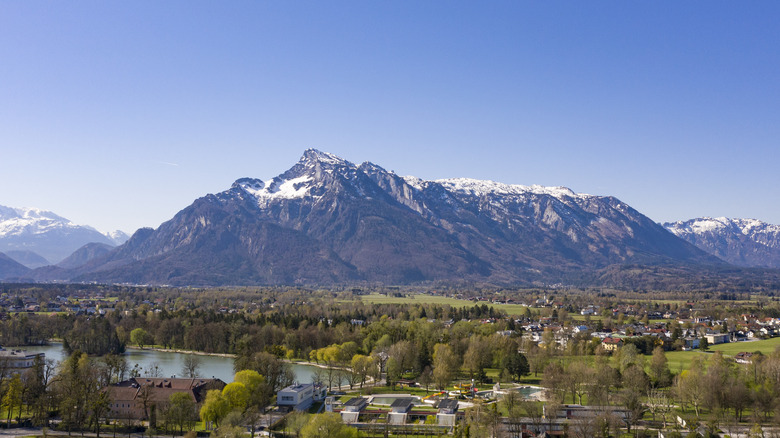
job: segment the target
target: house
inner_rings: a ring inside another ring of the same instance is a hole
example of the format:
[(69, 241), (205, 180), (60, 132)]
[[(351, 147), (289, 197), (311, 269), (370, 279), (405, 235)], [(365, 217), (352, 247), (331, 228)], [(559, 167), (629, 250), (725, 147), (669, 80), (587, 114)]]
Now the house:
[(167, 405), (172, 394), (181, 392), (189, 394), (197, 405), (205, 401), (206, 393), (210, 390), (222, 390), (227, 384), (219, 379), (181, 378), (152, 378), (136, 377), (111, 385), (103, 390), (108, 392), (110, 402), (111, 418), (134, 419), (145, 420), (151, 411), (159, 411)]
[(0, 348), (0, 369), (8, 373), (21, 374), (27, 369), (31, 368), (34, 366), (37, 359), (43, 361), (45, 354), (43, 353), (29, 353), (23, 350), (7, 350), (1, 347)]
[(704, 336), (707, 340), (709, 345), (714, 345), (724, 343), (729, 343), (729, 333), (709, 333)]
[(589, 331), (589, 327), (585, 325), (578, 325), (574, 327), (573, 326), (572, 332), (576, 334), (577, 333), (585, 333)]
[(700, 340), (697, 338), (691, 337), (687, 337), (683, 339), (683, 345), (682, 350), (687, 351), (694, 349), (698, 349), (700, 345)]
[(754, 361), (753, 360), (754, 353), (748, 352), (741, 352), (736, 355), (735, 356), (735, 360), (737, 363), (744, 364), (750, 364)]
[(297, 384), (291, 385), (281, 390), (277, 394), (277, 406), (281, 409), (304, 411), (310, 408), (314, 401), (320, 401), (324, 400), (326, 393), (326, 388), (319, 384), (310, 383), (308, 384)]
[(615, 351), (623, 346), (623, 339), (611, 337), (607, 337), (602, 340), (601, 344), (605, 351)]

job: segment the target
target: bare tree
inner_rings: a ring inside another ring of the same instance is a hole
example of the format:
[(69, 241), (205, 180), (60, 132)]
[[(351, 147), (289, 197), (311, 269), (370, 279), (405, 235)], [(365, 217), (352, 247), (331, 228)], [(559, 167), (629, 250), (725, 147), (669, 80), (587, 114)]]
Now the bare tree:
[(182, 377), (191, 378), (196, 378), (200, 377), (200, 370), (202, 359), (198, 355), (192, 354), (188, 354), (184, 357), (182, 365), (181, 372)]

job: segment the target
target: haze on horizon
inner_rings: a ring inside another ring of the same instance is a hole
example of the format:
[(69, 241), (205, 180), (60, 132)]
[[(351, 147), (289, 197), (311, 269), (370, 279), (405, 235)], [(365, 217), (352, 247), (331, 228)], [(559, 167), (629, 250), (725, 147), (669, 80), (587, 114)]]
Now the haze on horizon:
[(200, 196), (225, 190), (239, 177), (269, 179), (292, 166), (308, 147), (326, 151), (353, 162), (371, 161), (399, 174), (429, 179), (465, 177), (528, 185), (565, 186), (577, 192), (615, 196), (658, 222), (713, 216), (753, 218), (780, 225), (780, 146), (780, 29), (775, 25), (780, 6), (768, 0), (741, 4), (657, 2), (651, 4), (500, 1), (483, 4), (464, 2), (233, 2), (226, 4), (200, 1), (142, 2), (5, 2), (0, 5), (0, 143), (2, 147), (0, 205), (41, 208), (103, 231), (156, 227)]

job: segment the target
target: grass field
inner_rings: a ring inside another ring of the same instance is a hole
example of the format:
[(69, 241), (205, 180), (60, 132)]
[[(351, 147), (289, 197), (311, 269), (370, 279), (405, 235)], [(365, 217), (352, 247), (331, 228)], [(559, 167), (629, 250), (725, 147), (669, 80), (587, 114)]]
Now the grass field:
[(484, 304), (492, 308), (504, 311), (509, 315), (522, 315), (528, 307), (514, 304), (496, 304), (485, 302), (478, 302), (447, 297), (423, 294), (411, 295), (407, 297), (395, 297), (375, 294), (361, 296), (361, 300), (367, 303), (378, 304), (428, 304), (449, 305), (455, 307), (471, 307)]
[(740, 352), (752, 352), (759, 351), (766, 355), (774, 352), (780, 345), (780, 337), (765, 340), (744, 342), (728, 343), (711, 346), (708, 350), (713, 351), (721, 351), (724, 355), (733, 356)]
[(730, 343), (721, 344), (709, 347), (709, 354), (698, 350), (692, 351), (671, 351), (666, 353), (669, 367), (673, 373), (679, 373), (680, 371), (688, 368), (693, 358), (699, 356), (709, 357), (711, 353), (717, 351), (721, 352), (726, 356), (734, 356), (740, 352), (752, 352), (759, 351), (766, 355), (775, 351), (780, 345), (780, 337), (766, 340)]

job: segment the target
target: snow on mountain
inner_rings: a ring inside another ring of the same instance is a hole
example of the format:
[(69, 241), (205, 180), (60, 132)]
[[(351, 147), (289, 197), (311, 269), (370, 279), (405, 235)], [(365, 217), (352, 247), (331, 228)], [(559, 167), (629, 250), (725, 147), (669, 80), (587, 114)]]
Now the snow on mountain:
[[(520, 185), (512, 185), (486, 180), (480, 180), (465, 178), (438, 179), (434, 181), (453, 191), (465, 193), (474, 196), (496, 195), (509, 196), (520, 196), (528, 194), (541, 195), (549, 195), (559, 199), (568, 198), (584, 198), (590, 196), (585, 194), (576, 194), (571, 189), (564, 187), (548, 187), (537, 185), (528, 186)], [(410, 178), (414, 181), (414, 177)]]
[[(114, 238), (104, 235), (91, 227), (77, 224), (52, 212), (33, 208), (16, 208), (0, 206), (0, 252), (27, 251), (35, 253), (49, 261), (56, 263), (70, 255), (74, 251), (87, 243), (94, 242), (116, 245)], [(122, 239), (121, 234), (115, 234), (117, 238)]]
[(76, 225), (68, 220), (48, 211), (45, 211), (33, 208), (15, 208), (0, 206), (0, 236), (19, 235), (26, 234), (40, 234), (56, 228), (62, 228)]
[(131, 237), (122, 230), (116, 230), (114, 231), (103, 234), (110, 239), (113, 244), (113, 246), (117, 246), (123, 244)]
[(754, 267), (767, 267), (776, 268), (780, 267), (780, 225), (769, 224), (755, 219), (734, 219), (723, 217), (714, 218), (704, 217), (683, 221), (672, 222), (663, 224), (669, 231), (708, 252), (736, 265)]
[[(432, 281), (487, 281), (505, 284), (541, 284), (566, 280), (597, 283), (595, 270), (624, 265), (725, 265), (719, 260), (676, 237), (645, 216), (613, 197), (578, 194), (564, 187), (523, 186), (461, 178), (432, 181), (400, 176), (368, 161), (358, 165), (328, 153), (310, 149), (292, 167), (267, 182), (253, 178), (239, 178), (228, 190), (199, 198), (155, 230), (138, 230), (127, 243), (103, 255), (98, 255), (73, 270), (70, 280), (184, 285), (269, 284), (328, 284), (363, 281), (399, 284)], [(612, 272), (610, 279), (624, 274)]]

